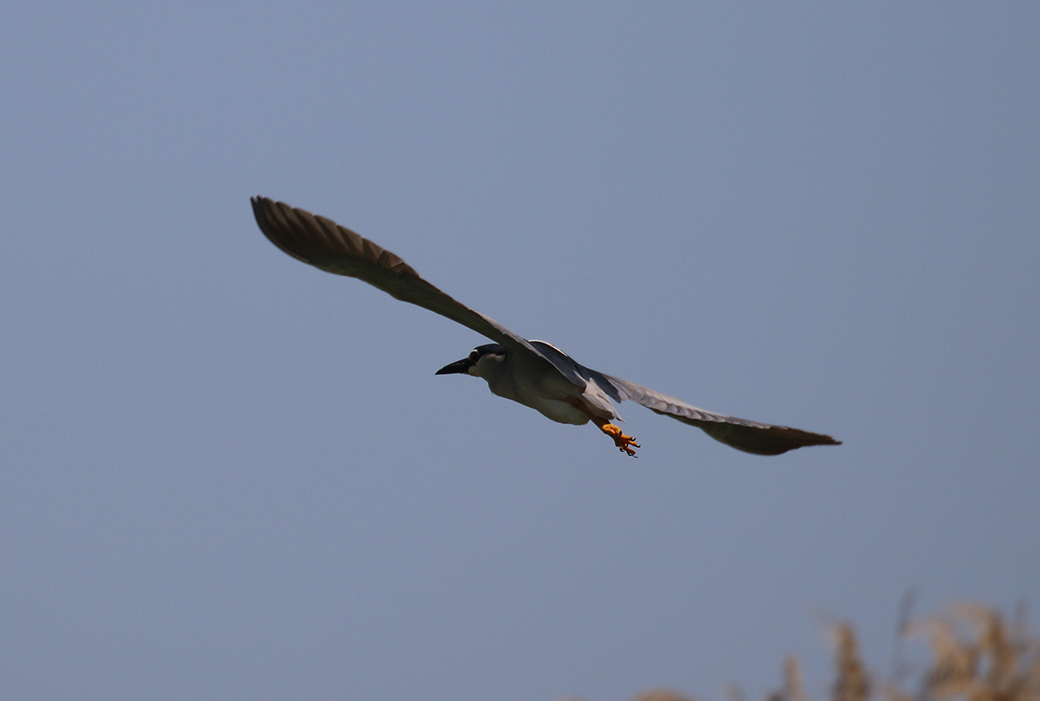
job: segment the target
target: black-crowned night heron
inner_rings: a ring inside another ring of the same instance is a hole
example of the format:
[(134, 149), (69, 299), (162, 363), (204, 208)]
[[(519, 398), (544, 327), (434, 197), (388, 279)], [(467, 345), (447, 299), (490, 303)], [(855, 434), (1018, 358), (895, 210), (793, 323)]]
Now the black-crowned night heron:
[(653, 411), (701, 428), (711, 437), (741, 451), (762, 455), (777, 455), (803, 446), (841, 444), (832, 437), (787, 427), (769, 425), (706, 411), (633, 383), (582, 366), (556, 347), (544, 342), (525, 340), (486, 316), (463, 305), (420, 277), (418, 273), (393, 253), (326, 218), (260, 196), (250, 199), (258, 225), (268, 239), (287, 254), (328, 272), (358, 278), (403, 301), (421, 306), (462, 324), (495, 342), (474, 348), (467, 357), (442, 368), (435, 374), (463, 373), (485, 379), (492, 393), (532, 408), (555, 422), (582, 425), (591, 421), (612, 439), (620, 450), (634, 457), (638, 443), (610, 421), (619, 419), (612, 402), (633, 401)]

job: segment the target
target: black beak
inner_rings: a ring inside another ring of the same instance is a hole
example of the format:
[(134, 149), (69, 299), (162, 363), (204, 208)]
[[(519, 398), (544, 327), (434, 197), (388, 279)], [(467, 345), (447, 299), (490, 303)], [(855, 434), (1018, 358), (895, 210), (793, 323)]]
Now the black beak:
[(435, 373), (436, 375), (453, 374), (468, 374), (468, 370), (474, 363), (468, 358), (466, 358), (449, 364), (439, 370)]

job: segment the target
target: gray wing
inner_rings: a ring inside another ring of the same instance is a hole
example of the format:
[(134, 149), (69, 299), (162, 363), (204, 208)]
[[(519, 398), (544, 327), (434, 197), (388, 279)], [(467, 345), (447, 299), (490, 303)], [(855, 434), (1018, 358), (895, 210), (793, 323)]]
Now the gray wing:
[(661, 414), (700, 428), (713, 438), (741, 451), (762, 455), (778, 455), (797, 448), (814, 445), (838, 445), (842, 443), (829, 436), (787, 427), (770, 425), (707, 411), (629, 381), (602, 373), (579, 364), (562, 351), (542, 341), (530, 341), (542, 354), (550, 360), (562, 374), (579, 386), (585, 381), (592, 381), (615, 402), (630, 400)]
[(465, 306), (420, 277), (417, 272), (395, 254), (328, 219), (268, 198), (258, 196), (251, 199), (254, 214), (260, 229), (273, 244), (292, 257), (331, 273), (357, 278), (399, 299), (422, 307), (446, 317), (516, 352), (525, 352), (556, 368), (527, 341), (486, 316)]
[(711, 437), (741, 451), (761, 455), (778, 455), (793, 449), (814, 445), (840, 445), (841, 443), (830, 436), (788, 427), (771, 425), (719, 414), (701, 409), (669, 396), (659, 393), (626, 380), (589, 370), (592, 379), (602, 387), (605, 381), (620, 400), (631, 400), (659, 414), (666, 415), (702, 429)]

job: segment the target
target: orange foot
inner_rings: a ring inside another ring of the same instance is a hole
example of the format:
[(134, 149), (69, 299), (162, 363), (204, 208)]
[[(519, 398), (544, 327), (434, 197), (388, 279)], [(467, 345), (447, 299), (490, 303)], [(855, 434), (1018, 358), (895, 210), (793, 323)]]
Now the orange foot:
[(622, 451), (633, 457), (637, 457), (634, 448), (640, 447), (633, 437), (623, 434), (622, 430), (614, 424), (606, 423), (599, 427), (602, 431), (613, 438), (616, 446)]

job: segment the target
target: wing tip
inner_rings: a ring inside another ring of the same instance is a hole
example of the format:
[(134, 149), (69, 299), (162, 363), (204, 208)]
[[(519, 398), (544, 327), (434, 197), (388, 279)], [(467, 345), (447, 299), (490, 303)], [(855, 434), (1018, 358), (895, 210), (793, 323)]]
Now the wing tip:
[(755, 428), (736, 424), (697, 422), (697, 426), (714, 439), (740, 451), (752, 454), (768, 456), (778, 455), (801, 448), (822, 445), (841, 445), (842, 442), (828, 435), (814, 433), (785, 426), (768, 426), (764, 428)]
[(298, 260), (331, 272), (359, 277), (353, 269), (357, 264), (368, 265), (392, 276), (421, 278), (415, 270), (396, 254), (325, 217), (261, 195), (249, 197), (255, 218), (263, 234), (279, 249)]

